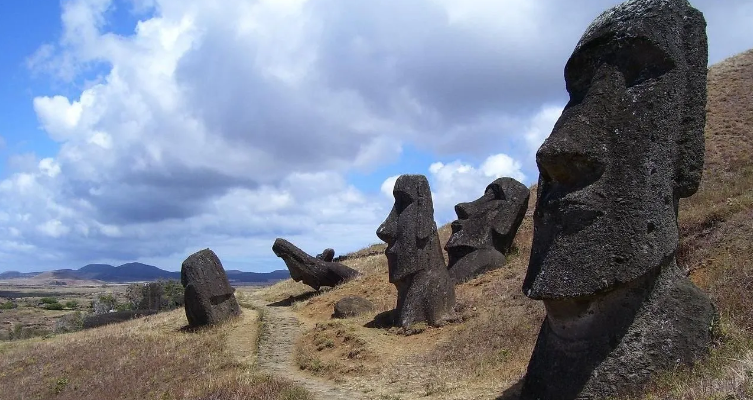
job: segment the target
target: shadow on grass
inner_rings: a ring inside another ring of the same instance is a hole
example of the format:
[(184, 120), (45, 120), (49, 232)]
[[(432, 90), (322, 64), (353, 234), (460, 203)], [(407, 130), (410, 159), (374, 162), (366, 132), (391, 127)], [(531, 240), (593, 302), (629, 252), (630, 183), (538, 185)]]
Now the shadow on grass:
[(390, 310), (379, 313), (375, 316), (373, 320), (365, 324), (364, 327), (369, 328), (376, 328), (380, 329), (393, 327), (394, 323), (393, 314), (394, 310)]
[(520, 398), (522, 387), (525, 379), (521, 379), (513, 385), (507, 389), (498, 397), (494, 400), (519, 400)]
[(273, 307), (287, 307), (291, 306), (295, 302), (307, 300), (324, 292), (321, 291), (311, 291), (298, 295), (294, 296), (290, 296), (286, 299), (275, 302), (268, 304), (268, 306)]

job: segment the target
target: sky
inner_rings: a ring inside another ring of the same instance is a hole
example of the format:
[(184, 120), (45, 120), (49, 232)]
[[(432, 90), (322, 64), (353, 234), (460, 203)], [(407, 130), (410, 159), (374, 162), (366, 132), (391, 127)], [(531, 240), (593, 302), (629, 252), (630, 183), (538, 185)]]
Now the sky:
[[(217, 253), (226, 269), (264, 272), (286, 267), (270, 250), (276, 236), (285, 238), (313, 255), (330, 246), (340, 255), (379, 242), (374, 232), (392, 208), (392, 185), (399, 174), (425, 174), (431, 185), (437, 224), (455, 220), (454, 204), (478, 198), (495, 178), (508, 175), (530, 186), (538, 179), (534, 152), (549, 133), (567, 100), (562, 71), (567, 59), (591, 20), (620, 1), (608, 0), (225, 0), (82, 0), (44, 1), (6, 0), (0, 6), (0, 182), (0, 271), (35, 271), (79, 267), (91, 263), (143, 262), (176, 271), (191, 253), (209, 247)], [(707, 16), (710, 65), (753, 47), (753, 3), (749, 0), (698, 0), (690, 2)]]

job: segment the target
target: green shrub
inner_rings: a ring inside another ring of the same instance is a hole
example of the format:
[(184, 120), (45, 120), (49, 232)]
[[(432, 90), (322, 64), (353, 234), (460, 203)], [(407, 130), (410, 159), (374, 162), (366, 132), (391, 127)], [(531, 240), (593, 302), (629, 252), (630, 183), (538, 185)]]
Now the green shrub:
[(0, 303), (0, 310), (7, 310), (16, 308), (17, 306), (14, 302), (10, 301), (2, 303)]
[(78, 302), (74, 300), (70, 300), (65, 303), (65, 307), (69, 309), (76, 309), (78, 306)]
[(44, 309), (51, 310), (62, 310), (64, 309), (64, 305), (56, 302), (57, 303), (48, 303), (43, 306)]
[(46, 304), (54, 304), (58, 303), (58, 300), (56, 298), (52, 297), (45, 297), (40, 299), (41, 303)]

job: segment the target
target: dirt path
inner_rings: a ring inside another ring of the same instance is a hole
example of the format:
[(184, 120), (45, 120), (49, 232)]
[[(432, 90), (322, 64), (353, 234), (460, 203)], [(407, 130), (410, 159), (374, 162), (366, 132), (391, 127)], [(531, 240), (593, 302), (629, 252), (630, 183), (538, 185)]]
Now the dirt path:
[(305, 388), (320, 399), (348, 400), (353, 399), (366, 399), (365, 395), (342, 385), (337, 386), (330, 382), (302, 372), (295, 364), (294, 358), (295, 344), (302, 331), (300, 321), (288, 307), (267, 306), (264, 300), (252, 295), (250, 299), (253, 306), (260, 311), (262, 320), (262, 329), (257, 358), (257, 365), (260, 370), (292, 381)]

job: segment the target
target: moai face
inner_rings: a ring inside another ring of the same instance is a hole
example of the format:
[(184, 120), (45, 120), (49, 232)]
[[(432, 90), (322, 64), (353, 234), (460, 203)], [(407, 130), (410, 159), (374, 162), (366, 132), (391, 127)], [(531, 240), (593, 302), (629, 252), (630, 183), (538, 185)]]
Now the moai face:
[(389, 215), (376, 232), (378, 237), (388, 244), (386, 252), (389, 270), (389, 281), (393, 283), (400, 281), (409, 276), (429, 267), (426, 262), (422, 262), (423, 256), (421, 252), (428, 243), (430, 238), (436, 231), (436, 226), (433, 219), (433, 206), (428, 181), (423, 175), (402, 175), (397, 179), (393, 191), (395, 202)]
[(511, 178), (500, 178), (489, 184), (481, 198), (470, 202), (456, 204), (455, 209), (458, 219), (451, 224), (452, 234), (445, 247), (449, 257), (449, 262), (451, 266), (464, 257), (472, 253), (483, 249), (498, 252), (502, 254), (508, 251), (518, 227), (524, 216), (527, 208), (528, 196), (529, 191), (525, 186)]
[(452, 234), (445, 247), (449, 257), (450, 266), (465, 256), (481, 249), (494, 249), (493, 238), (495, 232), (493, 224), (505, 198), (499, 183), (495, 182), (487, 186), (484, 194), (479, 199), (469, 202), (456, 204), (455, 209), (458, 219), (451, 223)]
[(533, 299), (582, 298), (613, 289), (644, 276), (674, 256), (678, 242), (676, 212), (679, 198), (693, 194), (699, 185), (703, 161), (703, 140), (707, 49), (705, 31), (697, 18), (682, 18), (697, 12), (684, 1), (634, 0), (617, 6), (594, 21), (580, 41), (564, 69), (570, 100), (550, 135), (537, 152), (536, 159), (540, 173), (531, 258), (523, 289)]

